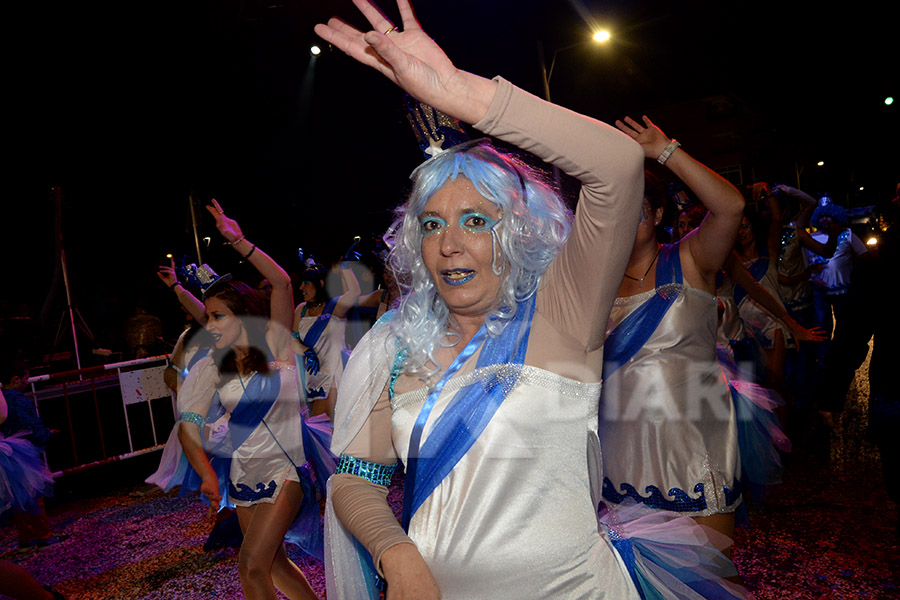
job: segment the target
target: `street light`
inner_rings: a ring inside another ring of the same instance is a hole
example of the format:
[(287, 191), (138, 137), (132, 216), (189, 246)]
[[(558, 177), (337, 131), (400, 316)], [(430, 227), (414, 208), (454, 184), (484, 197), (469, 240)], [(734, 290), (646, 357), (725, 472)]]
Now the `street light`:
[(579, 47), (591, 42), (602, 44), (608, 42), (611, 38), (611, 33), (607, 30), (598, 30), (592, 36), (590, 40), (584, 40), (556, 49), (551, 58), (549, 69), (547, 68), (544, 53), (543, 43), (539, 40), (538, 43), (538, 51), (544, 89), (544, 96), (547, 101), (551, 101), (549, 86), (550, 80), (552, 76), (557, 57), (562, 52), (572, 48)]
[[(584, 40), (556, 49), (552, 56), (549, 69), (547, 68), (544, 53), (543, 43), (539, 40), (537, 41), (538, 49), (538, 56), (540, 64), (545, 98), (548, 102), (551, 102), (550, 88), (549, 86), (558, 53), (576, 47), (582, 46), (592, 41), (595, 43), (605, 43), (611, 38), (610, 33), (606, 30), (599, 30), (593, 34), (590, 41)], [(558, 167), (553, 165), (553, 174), (557, 189), (560, 189), (560, 176)]]

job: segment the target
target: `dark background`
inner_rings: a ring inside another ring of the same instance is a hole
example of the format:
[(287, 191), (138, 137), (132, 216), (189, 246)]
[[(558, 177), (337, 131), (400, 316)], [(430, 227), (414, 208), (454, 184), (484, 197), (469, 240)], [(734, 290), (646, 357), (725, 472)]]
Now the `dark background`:
[[(363, 25), (350, 1), (271, 0), (185, 1), (176, 2), (78, 3), (48, 2), (10, 8), (6, 27), (12, 44), (7, 80), (7, 184), (2, 204), (5, 251), (0, 277), (0, 317), (29, 312), (52, 342), (65, 307), (65, 291), (59, 276), (52, 185), (62, 190), (61, 220), (74, 303), (102, 346), (116, 345), (122, 321), (141, 305), (177, 330), (180, 318), (171, 296), (153, 274), (168, 252), (196, 261), (188, 198), (192, 195), (201, 205), (214, 196), (241, 223), (248, 237), (290, 269), (295, 267), (298, 246), (325, 262), (339, 257), (355, 235), (379, 235), (390, 222), (390, 209), (402, 200), (409, 172), (423, 159), (403, 113), (401, 94), (380, 76), (323, 45), (324, 53), (312, 61), (313, 25), (337, 14)], [(714, 94), (733, 94), (749, 104), (782, 146), (772, 153), (802, 148), (802, 159), (827, 161), (805, 191), (846, 199), (853, 188), (853, 204), (876, 204), (892, 197), (898, 179), (896, 106), (884, 106), (884, 97), (897, 94), (896, 22), (873, 3), (852, 3), (835, 10), (813, 3), (739, 2), (424, 0), (415, 5), (421, 23), (460, 68), (487, 76), (500, 74), (533, 93), (542, 94), (538, 45), (543, 44), (548, 63), (559, 48), (550, 87), (554, 101), (607, 122)], [(200, 213), (200, 235), (213, 238), (203, 257), (219, 272), (244, 273), (232, 249), (223, 247), (208, 215)], [(574, 44), (589, 37), (593, 21), (611, 30), (614, 39), (608, 45)], [(658, 123), (669, 136), (677, 137), (690, 123)], [(796, 183), (793, 172), (772, 173), (783, 182)]]

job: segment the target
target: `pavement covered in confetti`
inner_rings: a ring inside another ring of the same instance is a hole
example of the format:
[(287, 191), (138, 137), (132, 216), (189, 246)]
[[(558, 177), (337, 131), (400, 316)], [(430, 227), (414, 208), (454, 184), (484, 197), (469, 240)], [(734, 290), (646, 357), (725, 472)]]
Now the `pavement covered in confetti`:
[[(791, 457), (783, 482), (750, 509), (750, 522), (735, 532), (734, 558), (747, 587), (760, 600), (789, 599), (861, 599), (882, 600), (900, 598), (900, 555), (897, 534), (897, 508), (886, 495), (877, 452), (865, 439), (865, 396), (854, 398), (833, 433), (823, 429)], [(12, 560), (27, 569), (39, 582), (52, 585), (70, 600), (151, 600), (201, 598), (242, 599), (235, 548), (204, 552), (203, 545), (212, 526), (204, 503), (195, 496), (177, 497), (142, 483), (142, 479), (155, 469), (155, 453), (57, 481), (57, 496), (46, 503), (54, 532), (71, 536), (60, 544), (24, 553), (18, 552), (14, 528), (8, 521), (0, 524), (0, 559)], [(324, 565), (289, 545), (288, 554), (302, 569), (321, 598), (325, 598)], [(401, 475), (395, 478), (389, 498), (395, 510), (399, 510)]]

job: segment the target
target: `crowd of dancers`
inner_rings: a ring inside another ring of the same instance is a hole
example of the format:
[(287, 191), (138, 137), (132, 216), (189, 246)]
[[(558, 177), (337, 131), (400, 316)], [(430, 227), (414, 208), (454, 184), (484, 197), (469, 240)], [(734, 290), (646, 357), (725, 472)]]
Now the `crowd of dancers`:
[[(867, 250), (847, 227), (845, 211), (788, 186), (757, 183), (744, 193), (695, 159), (648, 118), (618, 120), (614, 127), (540, 100), (501, 78), (488, 79), (458, 70), (418, 24), (407, 0), (397, 0), (402, 23), (396, 26), (373, 3), (358, 1), (373, 30), (365, 33), (336, 18), (315, 28), (320, 37), (391, 80), (428, 109), (533, 155), (581, 181), (577, 207), (572, 214), (543, 174), (518, 155), (497, 149), (487, 137), (463, 142), (434, 129), (427, 158), (412, 174), (412, 190), (384, 238), (384, 288), (363, 296), (353, 267), (360, 249), (355, 243), (332, 270), (309, 260), (299, 282), (300, 303), (290, 276), (239, 225), (215, 199), (208, 208), (224, 241), (259, 273), (254, 287), (201, 265), (188, 273), (196, 285), (190, 292), (172, 262), (157, 273), (195, 322), (177, 341), (165, 378), (177, 396), (178, 419), (150, 483), (201, 494), (220, 518), (233, 514), (240, 528), (240, 579), (246, 598), (316, 598), (314, 590), (283, 548), (287, 539), (325, 562), (328, 598), (393, 598), (749, 598), (730, 559), (731, 533), (748, 506), (780, 481), (795, 407), (809, 406), (808, 381), (824, 363), (832, 316), (841, 322), (853, 259)], [(686, 201), (676, 206), (644, 161), (655, 161), (686, 187)], [(366, 307), (379, 318), (358, 342), (347, 334), (348, 315)], [(385, 496), (399, 464), (405, 471), (402, 517), (398, 522)], [(336, 275), (342, 289), (331, 297), (325, 279)]]

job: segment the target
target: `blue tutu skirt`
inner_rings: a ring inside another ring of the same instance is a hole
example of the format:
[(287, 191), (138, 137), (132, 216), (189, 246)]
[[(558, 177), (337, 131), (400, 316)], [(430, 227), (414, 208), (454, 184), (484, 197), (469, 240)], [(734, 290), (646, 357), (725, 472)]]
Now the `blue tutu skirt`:
[(9, 437), (0, 436), (0, 514), (11, 508), (32, 513), (40, 511), (39, 498), (52, 496), (53, 486), (53, 477), (43, 461), (40, 450), (24, 437), (29, 432), (19, 432)]
[(736, 411), (738, 430), (738, 440), (741, 456), (742, 476), (748, 484), (745, 489), (763, 490), (768, 486), (781, 483), (783, 470), (781, 453), (791, 452), (791, 443), (781, 427), (774, 409), (785, 404), (778, 394), (753, 382), (752, 375), (740, 369), (726, 349), (718, 347), (719, 362), (727, 382)]

